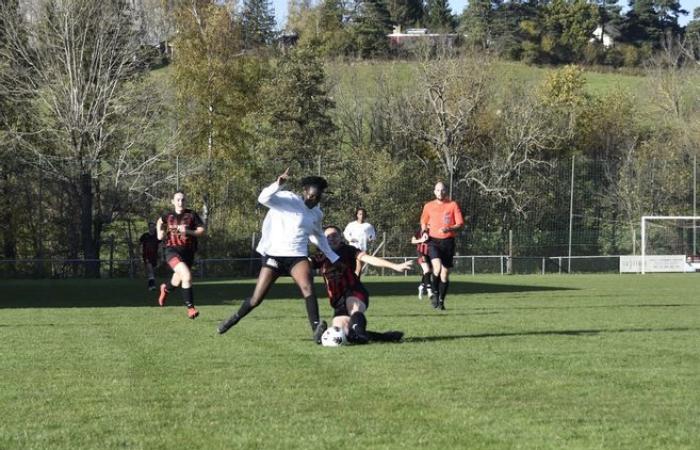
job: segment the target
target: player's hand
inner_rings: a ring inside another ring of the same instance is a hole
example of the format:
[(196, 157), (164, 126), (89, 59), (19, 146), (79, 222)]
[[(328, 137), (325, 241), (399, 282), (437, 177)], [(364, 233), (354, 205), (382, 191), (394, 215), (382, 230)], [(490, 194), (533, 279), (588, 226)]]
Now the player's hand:
[(444, 227), (440, 229), (442, 233), (448, 233), (452, 231), (451, 227)]
[(421, 236), (422, 242), (425, 242), (429, 240), (429, 235), (427, 231), (424, 231)]
[(405, 263), (397, 264), (395, 270), (398, 272), (407, 271), (411, 269), (412, 267), (413, 261), (409, 260), (404, 262)]
[(181, 235), (186, 235), (186, 225), (182, 224), (179, 224), (176, 229), (178, 234)]
[(284, 184), (287, 180), (289, 177), (289, 166), (282, 174), (278, 176), (277, 181), (280, 186)]

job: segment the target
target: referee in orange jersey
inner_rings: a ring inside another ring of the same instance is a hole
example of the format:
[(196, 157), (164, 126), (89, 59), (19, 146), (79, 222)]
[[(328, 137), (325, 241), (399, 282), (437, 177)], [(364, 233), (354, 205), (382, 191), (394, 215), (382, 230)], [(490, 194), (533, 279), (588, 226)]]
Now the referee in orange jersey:
[(464, 226), (464, 219), (459, 205), (454, 201), (448, 198), (444, 182), (438, 182), (435, 186), (434, 192), (436, 199), (425, 204), (420, 219), (420, 224), (423, 234), (429, 236), (428, 245), (428, 253), (432, 266), (431, 284), (432, 288), (431, 303), (435, 309), (444, 310), (445, 297), (449, 286), (449, 271), (453, 266), (453, 261), (455, 250), (455, 232)]

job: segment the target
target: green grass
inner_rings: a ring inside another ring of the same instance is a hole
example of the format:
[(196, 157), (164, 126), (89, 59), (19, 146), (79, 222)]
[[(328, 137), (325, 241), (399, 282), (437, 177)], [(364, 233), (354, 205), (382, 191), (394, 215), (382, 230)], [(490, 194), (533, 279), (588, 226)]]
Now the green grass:
[[(140, 280), (1, 281), (0, 449), (53, 449), (406, 448), (453, 449), (474, 448), (650, 448), (696, 448), (700, 447), (700, 302), (697, 275), (635, 275), (559, 276), (454, 276), (445, 312), (436, 312), (414, 296), (416, 278), (369, 278), (366, 283), (373, 294), (368, 315), (370, 330), (402, 329), (407, 335), (403, 343), (327, 349), (312, 344), (302, 302), (292, 285), (275, 286), (268, 300), (226, 335), (216, 336), (215, 327), (251, 291), (252, 281), (198, 280), (194, 287), (202, 316), (189, 322), (177, 294), (171, 298), (172, 307), (158, 308)], [(321, 300), (323, 314), (329, 316), (327, 301)]]

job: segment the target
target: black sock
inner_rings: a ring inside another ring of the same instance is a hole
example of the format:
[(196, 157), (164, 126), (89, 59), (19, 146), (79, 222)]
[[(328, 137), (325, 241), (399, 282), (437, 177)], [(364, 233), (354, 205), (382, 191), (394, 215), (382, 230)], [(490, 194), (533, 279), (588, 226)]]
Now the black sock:
[(350, 329), (354, 331), (355, 330), (362, 332), (366, 332), (367, 321), (366, 316), (361, 312), (356, 312), (351, 315), (350, 320)]
[(430, 286), (430, 273), (424, 273), (422, 277), (421, 284), (426, 287), (426, 288)]
[(449, 285), (449, 279), (445, 281), (441, 282), (439, 289), (439, 298), (444, 301)]
[(400, 342), (403, 338), (404, 333), (400, 331), (377, 332), (368, 330), (367, 329), (366, 333), (370, 341), (385, 342)]
[(183, 288), (182, 291), (182, 296), (186, 307), (188, 308), (192, 308), (194, 307), (193, 298), (193, 291), (192, 287), (188, 288)]
[(238, 310), (234, 315), (229, 318), (227, 322), (229, 322), (231, 327), (237, 323), (257, 306), (252, 304), (250, 298), (246, 298), (241, 305)]
[(440, 285), (440, 277), (435, 275), (436, 274), (431, 274), (431, 288), (433, 292), (436, 296), (439, 291)]
[(320, 322), (319, 309), (317, 297), (313, 294), (305, 298), (305, 304), (310, 325), (313, 333), (315, 330), (319, 322)]

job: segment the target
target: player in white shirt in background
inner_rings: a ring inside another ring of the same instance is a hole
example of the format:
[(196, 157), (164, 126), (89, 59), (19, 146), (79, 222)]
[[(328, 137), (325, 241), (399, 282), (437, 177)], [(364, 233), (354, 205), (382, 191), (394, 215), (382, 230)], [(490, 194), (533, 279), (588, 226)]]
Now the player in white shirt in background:
[(301, 197), (289, 191), (280, 189), (289, 178), (289, 168), (273, 183), (261, 191), (257, 201), (269, 208), (262, 225), (262, 237), (256, 249), (263, 257), (263, 263), (252, 296), (244, 300), (237, 312), (218, 326), (218, 333), (223, 334), (236, 324), (262, 302), (270, 289), (279, 276), (290, 275), (299, 287), (306, 304), (307, 313), (315, 341), (320, 344), (320, 339), (327, 326), (326, 322), (320, 320), (318, 302), (314, 289), (312, 269), (308, 257), (308, 243), (312, 243), (322, 251), (333, 264), (338, 260), (338, 255), (330, 248), (322, 228), (323, 213), (318, 206), (327, 184), (325, 179), (315, 176), (307, 177), (302, 180), (303, 195)]
[[(343, 235), (349, 244), (365, 252), (368, 250), (368, 244), (376, 239), (376, 232), (374, 228), (370, 223), (366, 222), (367, 214), (366, 210), (360, 206), (355, 213), (356, 220), (347, 224), (343, 232)], [(358, 260), (355, 272), (359, 277), (361, 273), (362, 265), (360, 261)]]

